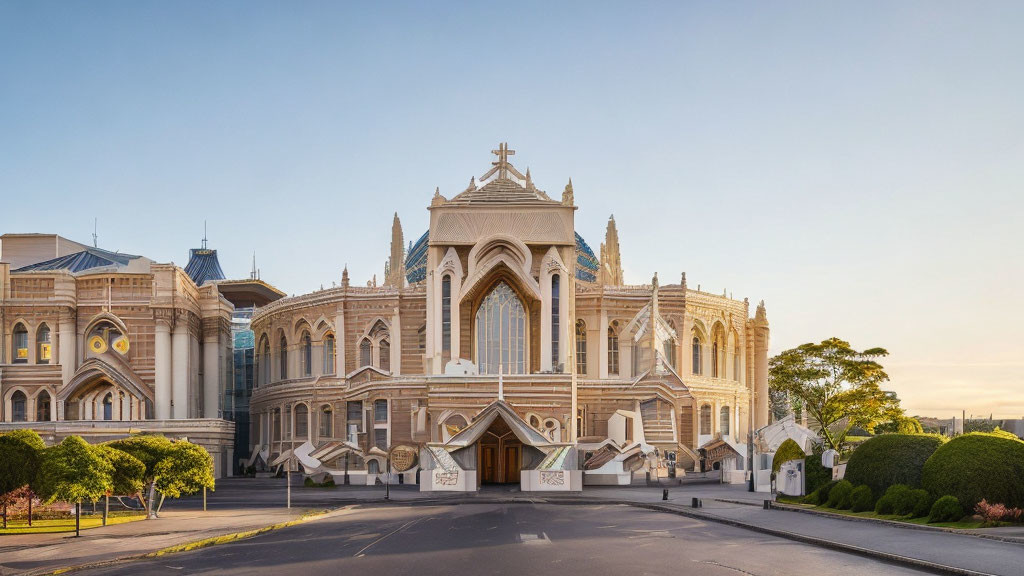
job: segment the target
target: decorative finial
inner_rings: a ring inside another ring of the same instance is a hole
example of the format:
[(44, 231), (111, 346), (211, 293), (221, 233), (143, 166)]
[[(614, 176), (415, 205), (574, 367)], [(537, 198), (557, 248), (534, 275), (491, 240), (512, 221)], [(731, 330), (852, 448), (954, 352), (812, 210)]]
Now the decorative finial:
[(207, 237), (207, 222), (208, 221), (204, 220), (204, 235), (202, 241), (202, 247), (204, 250), (207, 249), (208, 240)]
[(348, 288), (350, 285), (349, 273), (347, 267), (347, 262), (343, 269), (341, 282), (343, 288)]
[(565, 205), (570, 206), (574, 205), (574, 193), (572, 185), (571, 178), (570, 178), (563, 192), (562, 200), (562, 204)]
[(681, 285), (684, 290), (685, 290), (687, 286), (686, 273), (684, 270), (681, 274)]
[(659, 286), (658, 275), (656, 271), (652, 279), (652, 286), (654, 290), (657, 290)]
[(526, 177), (525, 176), (526, 184), (526, 188), (529, 189), (533, 189), (533, 184), (529, 166), (528, 168), (527, 166)]
[(498, 155), (498, 160), (491, 163), (496, 167), (499, 179), (508, 179), (508, 174), (509, 164), (508, 157), (514, 155), (515, 151), (510, 149), (507, 142), (499, 143), (499, 148), (496, 150), (492, 150), (492, 154)]
[(755, 320), (766, 325), (767, 323), (766, 309), (764, 300), (761, 300), (757, 307), (755, 316)]
[(448, 201), (444, 196), (440, 194), (439, 187), (436, 187), (434, 195), (431, 202), (431, 206), (435, 206), (442, 205)]

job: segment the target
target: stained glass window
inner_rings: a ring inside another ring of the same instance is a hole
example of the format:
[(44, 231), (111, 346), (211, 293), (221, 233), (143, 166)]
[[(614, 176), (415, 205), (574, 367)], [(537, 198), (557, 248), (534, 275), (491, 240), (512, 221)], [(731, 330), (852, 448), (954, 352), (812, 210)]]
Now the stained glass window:
[(477, 311), (475, 319), (478, 363), (480, 374), (497, 374), (500, 366), (503, 373), (521, 374), (526, 372), (526, 325), (524, 308), (514, 291), (504, 282), (499, 282), (484, 299)]

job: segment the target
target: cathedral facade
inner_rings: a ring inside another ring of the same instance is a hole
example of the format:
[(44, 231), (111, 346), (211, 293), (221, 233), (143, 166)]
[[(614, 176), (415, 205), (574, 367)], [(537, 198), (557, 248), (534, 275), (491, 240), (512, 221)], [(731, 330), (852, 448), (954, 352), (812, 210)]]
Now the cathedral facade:
[(389, 473), (424, 490), (474, 490), (487, 483), (517, 483), (525, 490), (577, 490), (586, 484), (620, 484), (697, 474), (723, 474), (725, 481), (740, 481), (752, 463), (747, 455), (747, 433), (768, 423), (768, 324), (763, 303), (753, 310), (748, 301), (688, 288), (685, 274), (668, 283), (654, 274), (649, 284), (628, 285), (624, 283), (617, 226), (611, 217), (598, 257), (575, 230), (576, 201), (570, 180), (559, 198), (550, 197), (510, 163), (511, 150), (502, 144), (491, 169), (451, 199), (436, 192), (429, 204), (430, 229), (407, 247), (397, 213), (383, 282), (354, 285), (344, 270), (340, 286), (272, 302), (256, 310), (250, 322), (255, 340), (256, 385), (250, 403), (250, 453), (243, 464), (254, 467), (296, 465), (315, 478), (332, 475), (337, 483), (375, 483)]

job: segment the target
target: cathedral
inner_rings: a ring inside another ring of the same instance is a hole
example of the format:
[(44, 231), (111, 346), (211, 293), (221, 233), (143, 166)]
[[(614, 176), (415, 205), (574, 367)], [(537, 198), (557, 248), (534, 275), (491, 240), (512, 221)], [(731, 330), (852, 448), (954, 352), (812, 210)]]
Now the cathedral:
[(255, 384), (249, 406), (248, 446), (239, 463), (247, 470), (295, 466), (319, 481), (330, 475), (339, 484), (373, 484), (384, 480), (418, 484), (423, 491), (474, 491), (487, 484), (515, 484), (525, 491), (581, 490), (586, 485), (622, 485), (700, 475), (720, 475), (725, 482), (742, 482), (751, 469), (765, 465), (748, 457), (748, 433), (768, 424), (768, 324), (764, 306), (688, 288), (685, 273), (670, 281), (653, 273), (649, 284), (629, 285), (624, 282), (617, 223), (609, 218), (599, 257), (575, 230), (576, 203), (571, 179), (558, 198), (536, 187), (528, 169), (524, 175), (509, 161), (514, 152), (502, 143), (489, 170), (450, 199), (436, 191), (429, 203), (429, 229), (407, 246), (398, 214), (393, 219), (390, 253), (381, 282), (351, 283), (346, 268), (337, 287), (272, 301), (255, 309), (250, 322), (255, 344)]

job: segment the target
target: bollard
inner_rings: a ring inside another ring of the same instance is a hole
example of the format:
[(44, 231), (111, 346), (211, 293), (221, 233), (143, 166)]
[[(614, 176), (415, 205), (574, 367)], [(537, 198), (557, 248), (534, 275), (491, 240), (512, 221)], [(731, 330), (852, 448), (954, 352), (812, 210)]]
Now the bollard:
[(663, 495), (662, 500), (663, 500), (667, 501), (669, 492), (668, 489), (663, 489)]
[(770, 510), (772, 507), (772, 501), (769, 499), (767, 499), (763, 501), (763, 506), (764, 510)]
[(702, 503), (700, 498), (693, 497), (692, 500), (691, 507), (694, 508), (700, 508), (702, 507)]

